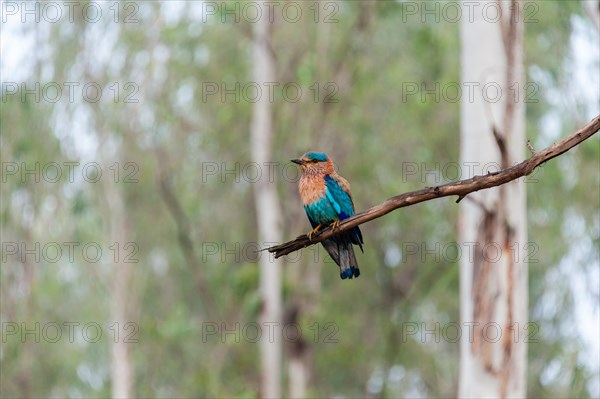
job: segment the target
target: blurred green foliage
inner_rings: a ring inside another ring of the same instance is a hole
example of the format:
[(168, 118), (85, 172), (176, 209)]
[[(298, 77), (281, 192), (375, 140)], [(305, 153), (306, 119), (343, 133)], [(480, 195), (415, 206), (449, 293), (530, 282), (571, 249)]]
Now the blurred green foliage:
[[(104, 174), (100, 183), (89, 183), (78, 177), (72, 183), (65, 173), (57, 183), (10, 176), (2, 184), (2, 242), (36, 243), (97, 242), (104, 251), (102, 261), (90, 262), (79, 250), (71, 263), (64, 254), (59, 262), (35, 261), (27, 267), (14, 256), (2, 264), (2, 322), (76, 322), (101, 324), (103, 336), (95, 343), (64, 338), (55, 343), (2, 335), (2, 396), (106, 397), (110, 395), (111, 295), (110, 205), (104, 184), (116, 184), (125, 201), (132, 241), (137, 245), (131, 296), (137, 343), (131, 344), (135, 373), (134, 391), (137, 397), (256, 397), (260, 366), (258, 345), (241, 331), (256, 320), (260, 307), (257, 260), (257, 237), (253, 201), (249, 126), (253, 102), (221, 92), (252, 81), (251, 23), (217, 15), (202, 23), (199, 2), (181, 2), (178, 14), (165, 3), (139, 2), (138, 23), (117, 25), (108, 17), (93, 25), (83, 20), (24, 27), (49, 53), (36, 59), (27, 82), (96, 82), (105, 89), (101, 102), (50, 103), (12, 95), (2, 102), (2, 161), (26, 165), (71, 162), (98, 162)], [(459, 159), (459, 102), (405, 94), (407, 83), (429, 88), (460, 81), (459, 24), (408, 17), (403, 2), (340, 2), (335, 24), (314, 24), (311, 3), (300, 3), (305, 17), (295, 24), (276, 19), (273, 47), (279, 77), (274, 99), (274, 178), (285, 214), (284, 237), (293, 238), (309, 228), (297, 195), (295, 169), (287, 167), (288, 160), (310, 149), (325, 150), (352, 184), (356, 207), (360, 211), (396, 194), (451, 180), (424, 178), (423, 171), (439, 170)], [(358, 255), (363, 273), (358, 281), (340, 281), (334, 264), (318, 246), (289, 257), (284, 270), (284, 306), (301, 308), (298, 324), (309, 347), (311, 370), (309, 397), (344, 396), (349, 397), (456, 396), (460, 344), (406, 335), (408, 325), (431, 328), (459, 321), (459, 253), (455, 253), (457, 209), (453, 199), (443, 199), (400, 210), (363, 226), (366, 253)], [(589, 388), (598, 372), (582, 361), (586, 351), (574, 312), (576, 304), (569, 275), (589, 276), (598, 265), (599, 223), (599, 137), (595, 137), (543, 167), (528, 184), (529, 241), (534, 244), (529, 279), (530, 320), (538, 327), (528, 355), (528, 397), (590, 397)], [(543, 119), (553, 114), (562, 137), (586, 121), (579, 101), (566, 84), (574, 72), (561, 61), (572, 57), (570, 39), (575, 18), (584, 19), (579, 2), (538, 2), (537, 23), (526, 24), (525, 45), (527, 80), (539, 86), (535, 103), (527, 103), (527, 136), (539, 149), (557, 138), (545, 135)], [(187, 220), (194, 255), (190, 258), (182, 248), (182, 234), (161, 194), (160, 177), (164, 175)], [(298, 101), (286, 101), (280, 89), (290, 81), (303, 89)], [(238, 330), (238, 335), (206, 335), (208, 325)], [(134, 82), (136, 103), (125, 103), (126, 82)], [(598, 302), (598, 286), (590, 281), (583, 295)], [(119, 101), (106, 100), (115, 81), (121, 89)], [(135, 182), (126, 182), (128, 161), (136, 165)], [(449, 249), (438, 258), (425, 252), (438, 246)], [(418, 165), (419, 174), (407, 174), (406, 165)], [(212, 83), (220, 89), (217, 95), (206, 94)], [(560, 103), (555, 96), (573, 97), (573, 102)], [(411, 245), (418, 245), (418, 254), (409, 254)], [(121, 174), (115, 180), (114, 163)]]

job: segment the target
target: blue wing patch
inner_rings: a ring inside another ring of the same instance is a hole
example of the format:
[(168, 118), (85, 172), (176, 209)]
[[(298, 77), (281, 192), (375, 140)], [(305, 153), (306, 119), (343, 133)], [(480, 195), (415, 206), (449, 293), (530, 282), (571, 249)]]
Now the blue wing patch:
[(340, 205), (337, 202), (332, 195), (329, 189), (326, 187), (325, 191), (327, 197), (333, 206), (337, 214), (341, 216), (342, 212)]
[(326, 189), (326, 194), (340, 218), (342, 220), (354, 215), (353, 205), (349, 195), (342, 189), (339, 185), (330, 175), (325, 175)]
[[(352, 201), (348, 193), (345, 192), (342, 188), (330, 175), (325, 175), (326, 189), (326, 196), (331, 203), (339, 217), (340, 221), (346, 219), (354, 215), (354, 210)], [(352, 242), (358, 245), (363, 243), (362, 233), (358, 227), (356, 227), (351, 230)]]

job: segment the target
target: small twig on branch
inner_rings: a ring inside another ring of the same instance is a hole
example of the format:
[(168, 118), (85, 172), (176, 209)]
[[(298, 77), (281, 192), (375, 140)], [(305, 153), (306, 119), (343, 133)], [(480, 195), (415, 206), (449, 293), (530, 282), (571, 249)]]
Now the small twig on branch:
[[(459, 201), (467, 195), (480, 190), (498, 186), (530, 174), (539, 166), (571, 149), (596, 133), (600, 130), (600, 115), (593, 119), (584, 127), (545, 149), (535, 153), (528, 159), (518, 164), (500, 171), (435, 187), (431, 187), (395, 196), (369, 209), (341, 222), (335, 231), (336, 235), (367, 222), (383, 216), (396, 209), (409, 206), (436, 198), (457, 195)], [(300, 236), (294, 240), (278, 245), (263, 249), (275, 254), (277, 258), (308, 246), (316, 244), (335, 235), (329, 226), (317, 235), (313, 235), (310, 241), (306, 235)]]
[(532, 156), (536, 154), (536, 152), (531, 143), (530, 140), (527, 140), (527, 144), (526, 142), (528, 148), (531, 153)]

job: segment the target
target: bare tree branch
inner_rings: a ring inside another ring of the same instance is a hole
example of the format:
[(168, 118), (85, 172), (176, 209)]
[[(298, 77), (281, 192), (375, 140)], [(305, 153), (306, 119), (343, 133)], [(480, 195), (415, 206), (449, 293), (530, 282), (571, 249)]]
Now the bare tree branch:
[(191, 232), (189, 218), (185, 213), (178, 198), (172, 188), (168, 168), (169, 162), (166, 154), (163, 149), (155, 148), (155, 155), (157, 163), (157, 174), (156, 179), (160, 195), (172, 217), (177, 227), (177, 238), (190, 272), (194, 275), (196, 287), (198, 288), (206, 314), (207, 320), (212, 320), (213, 309), (215, 309), (214, 301), (210, 295), (209, 285), (204, 274), (199, 272), (200, 268), (200, 263), (195, 253), (195, 247)]
[(334, 233), (331, 228), (326, 228), (317, 235), (313, 235), (310, 241), (306, 235), (299, 236), (294, 240), (278, 245), (263, 249), (275, 254), (275, 259), (295, 251), (320, 242), (342, 232), (385, 215), (393, 210), (437, 198), (458, 195), (457, 203), (470, 193), (504, 184), (521, 177), (527, 176), (533, 172), (535, 168), (573, 148), (599, 131), (600, 127), (600, 114), (584, 127), (545, 149), (534, 153), (530, 158), (514, 166), (506, 168), (500, 171), (434, 187), (430, 187), (415, 191), (402, 194), (391, 198), (369, 209), (341, 222)]
[(191, 231), (188, 219), (177, 197), (172, 190), (169, 174), (166, 169), (168, 164), (164, 151), (157, 148), (155, 152), (157, 163), (157, 183), (160, 190), (160, 194), (176, 224), (178, 232), (177, 237), (185, 258), (191, 271), (198, 270), (199, 264), (194, 253), (194, 245), (191, 236)]

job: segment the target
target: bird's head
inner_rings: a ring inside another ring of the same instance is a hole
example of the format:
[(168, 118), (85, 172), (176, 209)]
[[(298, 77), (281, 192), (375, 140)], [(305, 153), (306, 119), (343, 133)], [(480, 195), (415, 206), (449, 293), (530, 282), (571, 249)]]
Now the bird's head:
[(290, 160), (299, 165), (300, 169), (303, 174), (330, 174), (334, 172), (334, 167), (333, 163), (329, 157), (324, 153), (311, 151), (306, 153), (299, 158)]

